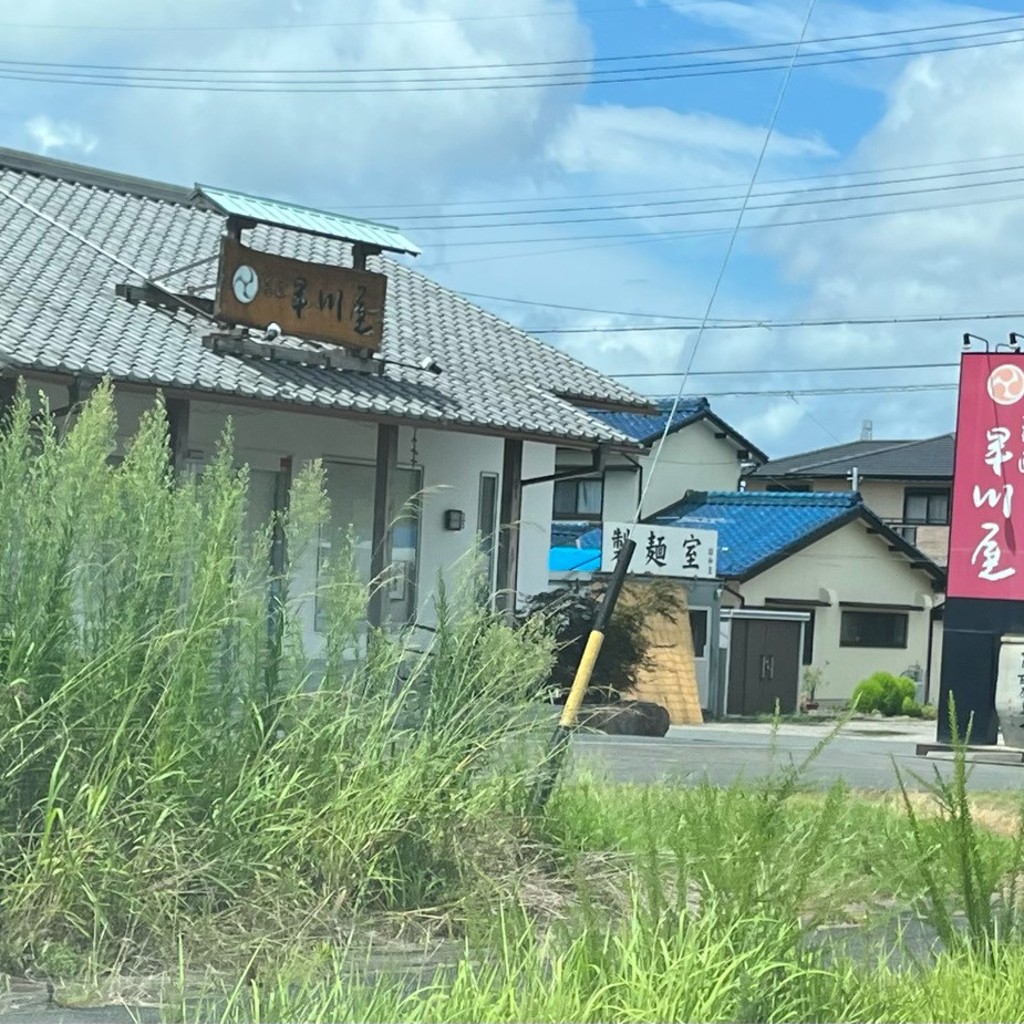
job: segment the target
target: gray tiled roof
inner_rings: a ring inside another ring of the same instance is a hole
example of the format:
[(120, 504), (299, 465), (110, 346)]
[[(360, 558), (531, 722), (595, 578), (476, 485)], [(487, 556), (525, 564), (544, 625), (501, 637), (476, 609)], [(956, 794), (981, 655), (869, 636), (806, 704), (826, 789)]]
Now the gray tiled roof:
[[(190, 191), (0, 150), (0, 357), (17, 368), (87, 376), (109, 375), (118, 381), (331, 409), (347, 413), (562, 440), (629, 443), (627, 437), (566, 400), (566, 395), (595, 404), (646, 405), (641, 397), (556, 349), (528, 335), (408, 267), (386, 258), (371, 257), (368, 268), (386, 273), (389, 279), (382, 354), (388, 359), (415, 363), (431, 356), (443, 369), (438, 376), (389, 364), (379, 376), (307, 364), (274, 362), (211, 352), (201, 338), (216, 328), (206, 319), (185, 310), (170, 312), (132, 304), (114, 295), (118, 283), (142, 283), (131, 272), (3, 195), (8, 192), (152, 278), (216, 253), (225, 221), (220, 215), (184, 205)], [(247, 245), (288, 256), (351, 265), (350, 248), (343, 242), (261, 225), (247, 236)], [(161, 282), (177, 291), (210, 283), (215, 275), (215, 262)]]
[(862, 440), (773, 460), (749, 474), (755, 477), (845, 478), (855, 467), (862, 477), (901, 479), (952, 479), (955, 435), (948, 433), (936, 437), (913, 440)]

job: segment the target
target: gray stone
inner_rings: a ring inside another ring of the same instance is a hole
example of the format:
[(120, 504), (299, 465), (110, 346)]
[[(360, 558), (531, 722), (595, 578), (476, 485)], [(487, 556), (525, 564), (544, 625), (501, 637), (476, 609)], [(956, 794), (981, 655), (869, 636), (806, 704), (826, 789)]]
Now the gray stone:
[(660, 705), (644, 701), (623, 701), (614, 705), (582, 708), (578, 720), (581, 727), (592, 729), (611, 735), (628, 735), (654, 737), (664, 737), (668, 732), (670, 721), (668, 711)]

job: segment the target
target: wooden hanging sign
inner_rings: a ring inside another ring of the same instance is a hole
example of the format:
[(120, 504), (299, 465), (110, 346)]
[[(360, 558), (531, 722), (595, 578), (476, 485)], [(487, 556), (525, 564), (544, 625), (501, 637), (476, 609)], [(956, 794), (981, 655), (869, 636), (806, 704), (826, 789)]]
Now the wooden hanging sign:
[(228, 324), (264, 330), (271, 324), (277, 324), (284, 335), (377, 352), (382, 344), (387, 277), (383, 274), (291, 259), (247, 248), (235, 239), (225, 235), (222, 243), (214, 311), (217, 318)]

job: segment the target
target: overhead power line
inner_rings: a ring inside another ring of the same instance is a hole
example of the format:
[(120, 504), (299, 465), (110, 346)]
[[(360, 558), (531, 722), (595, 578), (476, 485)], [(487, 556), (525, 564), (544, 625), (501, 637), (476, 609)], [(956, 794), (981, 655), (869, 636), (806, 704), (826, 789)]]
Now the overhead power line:
[[(2, 70), (0, 78), (11, 81), (169, 91), (251, 94), (372, 94), (415, 91), (419, 93), (571, 87), (637, 83), (785, 70), (787, 64), (776, 57), (763, 57), (614, 71), (568, 72), (561, 76), (556, 74), (486, 77), (375, 79), (348, 82), (335, 79), (320, 79), (262, 81), (224, 78), (213, 80), (138, 75), (131, 76), (82, 71), (59, 72)], [(1019, 30), (997, 30), (949, 38), (949, 46), (929, 45), (944, 40), (940, 37), (911, 43), (887, 44), (830, 51), (823, 55), (812, 54), (798, 62), (799, 69), (949, 52), (1022, 43)]]
[(809, 27), (816, 0), (808, 0), (799, 38), (794, 47), (780, 84), (761, 145), (727, 245), (707, 300), (699, 327), (684, 361), (683, 374), (669, 411), (659, 440), (653, 451), (650, 467), (642, 484), (633, 519), (634, 524), (639, 522), (644, 504), (650, 491), (671, 427), (686, 387), (687, 377), (695, 361), (736, 244), (743, 218), (757, 182), (788, 88), (793, 72)]
[[(981, 321), (1024, 318), (1024, 312), (1007, 312), (1003, 313), (969, 313), (905, 315), (819, 319), (754, 321), (746, 323), (717, 322), (706, 325), (704, 330), (737, 330), (850, 326), (868, 326)], [(534, 335), (577, 335), (670, 332), (683, 332), (697, 329), (695, 324), (685, 325), (681, 324), (653, 325), (643, 324), (625, 326), (582, 328), (520, 328), (525, 332)]]
[[(501, 20), (523, 20), (524, 14), (513, 13), (397, 19), (382, 19), (347, 21), (309, 21), (298, 23), (207, 25), (145, 25), (137, 23), (112, 25), (24, 22), (1, 22), (0, 28), (16, 30), (145, 34), (188, 33), (225, 33), (296, 31), (401, 25), (441, 24)], [(611, 14), (639, 14), (648, 13), (656, 8), (631, 4), (624, 6), (589, 8), (584, 11), (569, 7), (558, 10), (543, 10), (531, 12), (528, 19), (589, 16)]]
[[(689, 371), (689, 376), (694, 377), (747, 376), (760, 376), (767, 375), (863, 372), (949, 368), (956, 368), (960, 364), (955, 362), (931, 362), (927, 363), (910, 363), (855, 366), (833, 366), (789, 368), (785, 367), (767, 368)], [(682, 371), (655, 371), (647, 373), (637, 372), (607, 373), (604, 375), (617, 379), (650, 378), (672, 378), (685, 376)]]
[[(687, 194), (720, 190), (743, 190), (744, 182), (633, 191), (564, 194), (548, 197), (541, 196), (507, 197), (483, 200), (447, 201), (408, 203), (396, 202), (365, 205), (323, 206), (324, 209), (344, 210), (351, 213), (362, 211), (386, 210), (394, 217), (400, 217), (404, 223), (412, 218), (398, 212), (405, 209), (436, 209), (440, 207), (455, 208), (486, 205), (491, 206), (523, 203), (580, 201), (594, 199)], [(760, 186), (788, 184), (928, 169), (1024, 158), (1024, 151), (991, 156), (964, 158), (956, 160), (856, 169), (785, 178), (762, 179)], [(479, 216), (492, 215), (497, 211), (478, 211)], [(1005, 166), (987, 169), (994, 172), (1006, 170)]]
[[(796, 396), (873, 394), (884, 393), (908, 393), (957, 390), (959, 384), (954, 383), (939, 383), (896, 385), (873, 385), (858, 387), (769, 389), (765, 390), (747, 390), (703, 391), (688, 397), (705, 397), (710, 398), (743, 397), (786, 398)], [(673, 396), (653, 396), (667, 399)]]
[[(809, 198), (798, 198), (810, 192), (829, 191), (841, 186), (832, 186), (788, 192), (765, 193), (766, 196), (790, 196), (784, 202), (750, 204), (747, 210), (776, 210), (799, 206), (814, 206), (838, 203), (865, 202), (872, 200), (931, 194), (935, 194), (1001, 185), (1018, 184), (1024, 181), (1024, 177), (1016, 175), (987, 181), (967, 181), (921, 188), (887, 190), (862, 195), (816, 196)], [(600, 217), (538, 219), (527, 221), (486, 221), (482, 223), (463, 224), (417, 225), (417, 231), (456, 231), (493, 229), (506, 230), (521, 227), (564, 226), (579, 224), (619, 223), (632, 220), (655, 221), (738, 212), (739, 207), (720, 207), (710, 209), (691, 209), (649, 213), (638, 212)], [(937, 180), (951, 175), (937, 175), (930, 177), (923, 177), (915, 180)], [(717, 200), (689, 200), (665, 205), (680, 205), (685, 202), (713, 202)], [(869, 183), (858, 187), (877, 187), (878, 183)], [(961, 172), (965, 175), (977, 172)], [(894, 179), (894, 183), (899, 183), (901, 179)]]
[[(1023, 312), (987, 313), (897, 314), (875, 315), (864, 318), (843, 318), (790, 320), (760, 319), (752, 317), (738, 318), (709, 318), (708, 325), (721, 325), (719, 329), (769, 329), (780, 327), (841, 326), (859, 323), (882, 323), (905, 322), (913, 318), (918, 322), (966, 321), (978, 319), (1011, 319), (1024, 318)], [(469, 298), (541, 308), (606, 315), (675, 321), (683, 322), (677, 327), (673, 325), (660, 325), (662, 330), (670, 326), (678, 330), (692, 329), (699, 321), (698, 316), (622, 310), (537, 301), (464, 291), (459, 291), (460, 295)], [(546, 333), (563, 333), (577, 329), (539, 328), (535, 329), (521, 328), (531, 334)], [(599, 334), (614, 329), (594, 327), (585, 329)], [(630, 326), (622, 330), (633, 331)], [(924, 317), (933, 318), (926, 321)]]
[[(86, 71), (113, 71), (146, 74), (152, 73), (214, 75), (285, 75), (340, 74), (353, 75), (491, 70), (504, 71), (531, 68), (582, 66), (589, 70), (594, 65), (667, 59), (782, 49), (784, 53), (758, 59), (765, 60), (787, 57), (795, 42), (775, 42), (635, 53), (535, 61), (432, 65), (401, 65), (348, 68), (325, 67), (317, 68), (278, 67), (274, 68), (244, 66), (230, 67), (192, 67), (149, 65), (136, 65), (0, 59), (0, 64), (29, 68)], [(804, 47), (827, 44), (937, 32), (957, 28), (970, 28), (1024, 21), (1024, 14), (1013, 14), (993, 17), (819, 38), (805, 42)], [(1016, 29), (1004, 29), (993, 32), (956, 35), (918, 41), (910, 40), (888, 44), (892, 47), (942, 41), (951, 41), (988, 36)], [(875, 47), (856, 47), (848, 50), (830, 50), (825, 53), (854, 52)], [(656, 68), (628, 70), (660, 70)]]
[[(687, 238), (708, 237), (730, 233), (728, 228), (700, 228), (662, 232), (652, 231), (626, 233), (550, 236), (544, 237), (457, 241), (444, 241), (445, 248), (461, 248), (539, 244), (558, 242), (630, 241), (640, 239), (650, 242), (659, 242)], [(1022, 201), (1024, 195), (1015, 194), (1005, 196), (985, 197), (956, 203), (930, 204), (802, 219), (759, 223), (744, 223), (740, 230), (773, 230), (782, 228), (824, 224), (869, 218), (897, 216), (901, 214), (959, 209), (987, 205)], [(589, 245), (574, 248), (523, 253), (528, 256), (545, 255), (593, 248)], [(479, 257), (464, 262), (482, 262)], [(456, 265), (456, 261), (446, 261), (447, 265)], [(488, 258), (509, 258), (505, 256)]]
[[(593, 204), (585, 206), (535, 208), (537, 209), (402, 216), (403, 225), (421, 221), (449, 221), (488, 217), (536, 216), (557, 213), (585, 213), (624, 210), (633, 211), (628, 217), (597, 218), (578, 221), (569, 220), (513, 222), (499, 226), (529, 226), (541, 224), (586, 223), (613, 220), (648, 218), (655, 215), (644, 213), (645, 209), (725, 202), (741, 198), (741, 195), (726, 195), (615, 204)], [(842, 190), (876, 188), (890, 185), (976, 177), (1024, 169), (1024, 164), (1011, 164), (999, 167), (888, 178), (862, 182), (846, 182), (795, 189), (755, 191), (755, 198), (796, 197), (816, 193)], [(871, 195), (857, 196), (837, 196), (828, 201), (842, 201), (879, 198)], [(981, 186), (1006, 182), (977, 181), (957, 187)], [(729, 207), (698, 211), (694, 214), (728, 212)], [(937, 190), (930, 188), (900, 192), (900, 194), (915, 194)], [(438, 226), (414, 224), (418, 230), (436, 230)], [(779, 203), (760, 208), (771, 208), (797, 204), (793, 203)], [(477, 228), (490, 225), (472, 225)], [(455, 229), (463, 225), (450, 225)], [(1013, 182), (1022, 180), (1014, 177)]]

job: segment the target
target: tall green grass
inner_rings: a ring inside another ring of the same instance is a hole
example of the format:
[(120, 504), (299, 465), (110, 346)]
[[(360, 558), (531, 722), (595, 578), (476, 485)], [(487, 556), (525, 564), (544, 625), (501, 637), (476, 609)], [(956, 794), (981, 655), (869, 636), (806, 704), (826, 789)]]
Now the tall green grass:
[[(326, 614), (323, 659), (304, 648), (298, 610), (314, 595), (304, 592), (304, 568), (329, 517), (321, 467), (309, 465), (294, 482), (288, 516), (249, 536), (244, 528), (248, 474), (234, 463), (230, 433), (201, 477), (176, 480), (168, 465), (167, 424), (160, 402), (144, 417), (120, 464), (113, 461), (117, 428), (112, 390), (101, 386), (63, 437), (21, 392), (0, 438), (0, 968), (65, 962), (82, 953), (105, 960), (165, 955), (183, 933), (240, 956), (265, 935), (325, 934), (356, 912), (439, 907), (490, 897), (474, 883), (504, 857), (517, 830), (524, 778), (511, 767), (508, 749), (532, 721), (523, 712), (551, 661), (551, 641), (538, 630), (513, 631), (459, 592), (442, 601), (434, 649), (417, 655), (401, 634), (376, 633), (359, 640), (368, 594), (345, 553), (337, 554), (317, 583)], [(272, 576), (269, 555), (273, 529), (281, 530), (288, 554), (283, 574)]]
[[(284, 966), (198, 1002), (183, 1000), (170, 1009), (171, 1019), (242, 1021), (358, 1020), (363, 1021), (808, 1021), (1024, 1020), (1024, 945), (997, 938), (982, 951), (966, 942), (929, 954), (921, 942), (906, 946), (896, 921), (876, 920), (881, 929), (848, 946), (814, 930), (820, 920), (842, 920), (851, 906), (885, 893), (905, 915), (923, 906), (933, 883), (953, 907), (959, 898), (959, 849), (948, 817), (909, 818), (892, 807), (868, 803), (838, 786), (825, 795), (803, 794), (790, 771), (756, 783), (726, 787), (609, 786), (582, 779), (562, 786), (549, 806), (546, 841), (561, 858), (559, 874), (572, 880), (572, 897), (552, 916), (502, 910), (492, 931), (478, 931), (457, 965), (403, 974), (393, 968), (371, 973), (345, 950), (324, 946), (298, 970)], [(1014, 842), (977, 833), (977, 845), (998, 878), (1014, 865)], [(927, 841), (931, 870), (922, 874), (917, 843)], [(935, 938), (946, 938), (933, 920)]]

